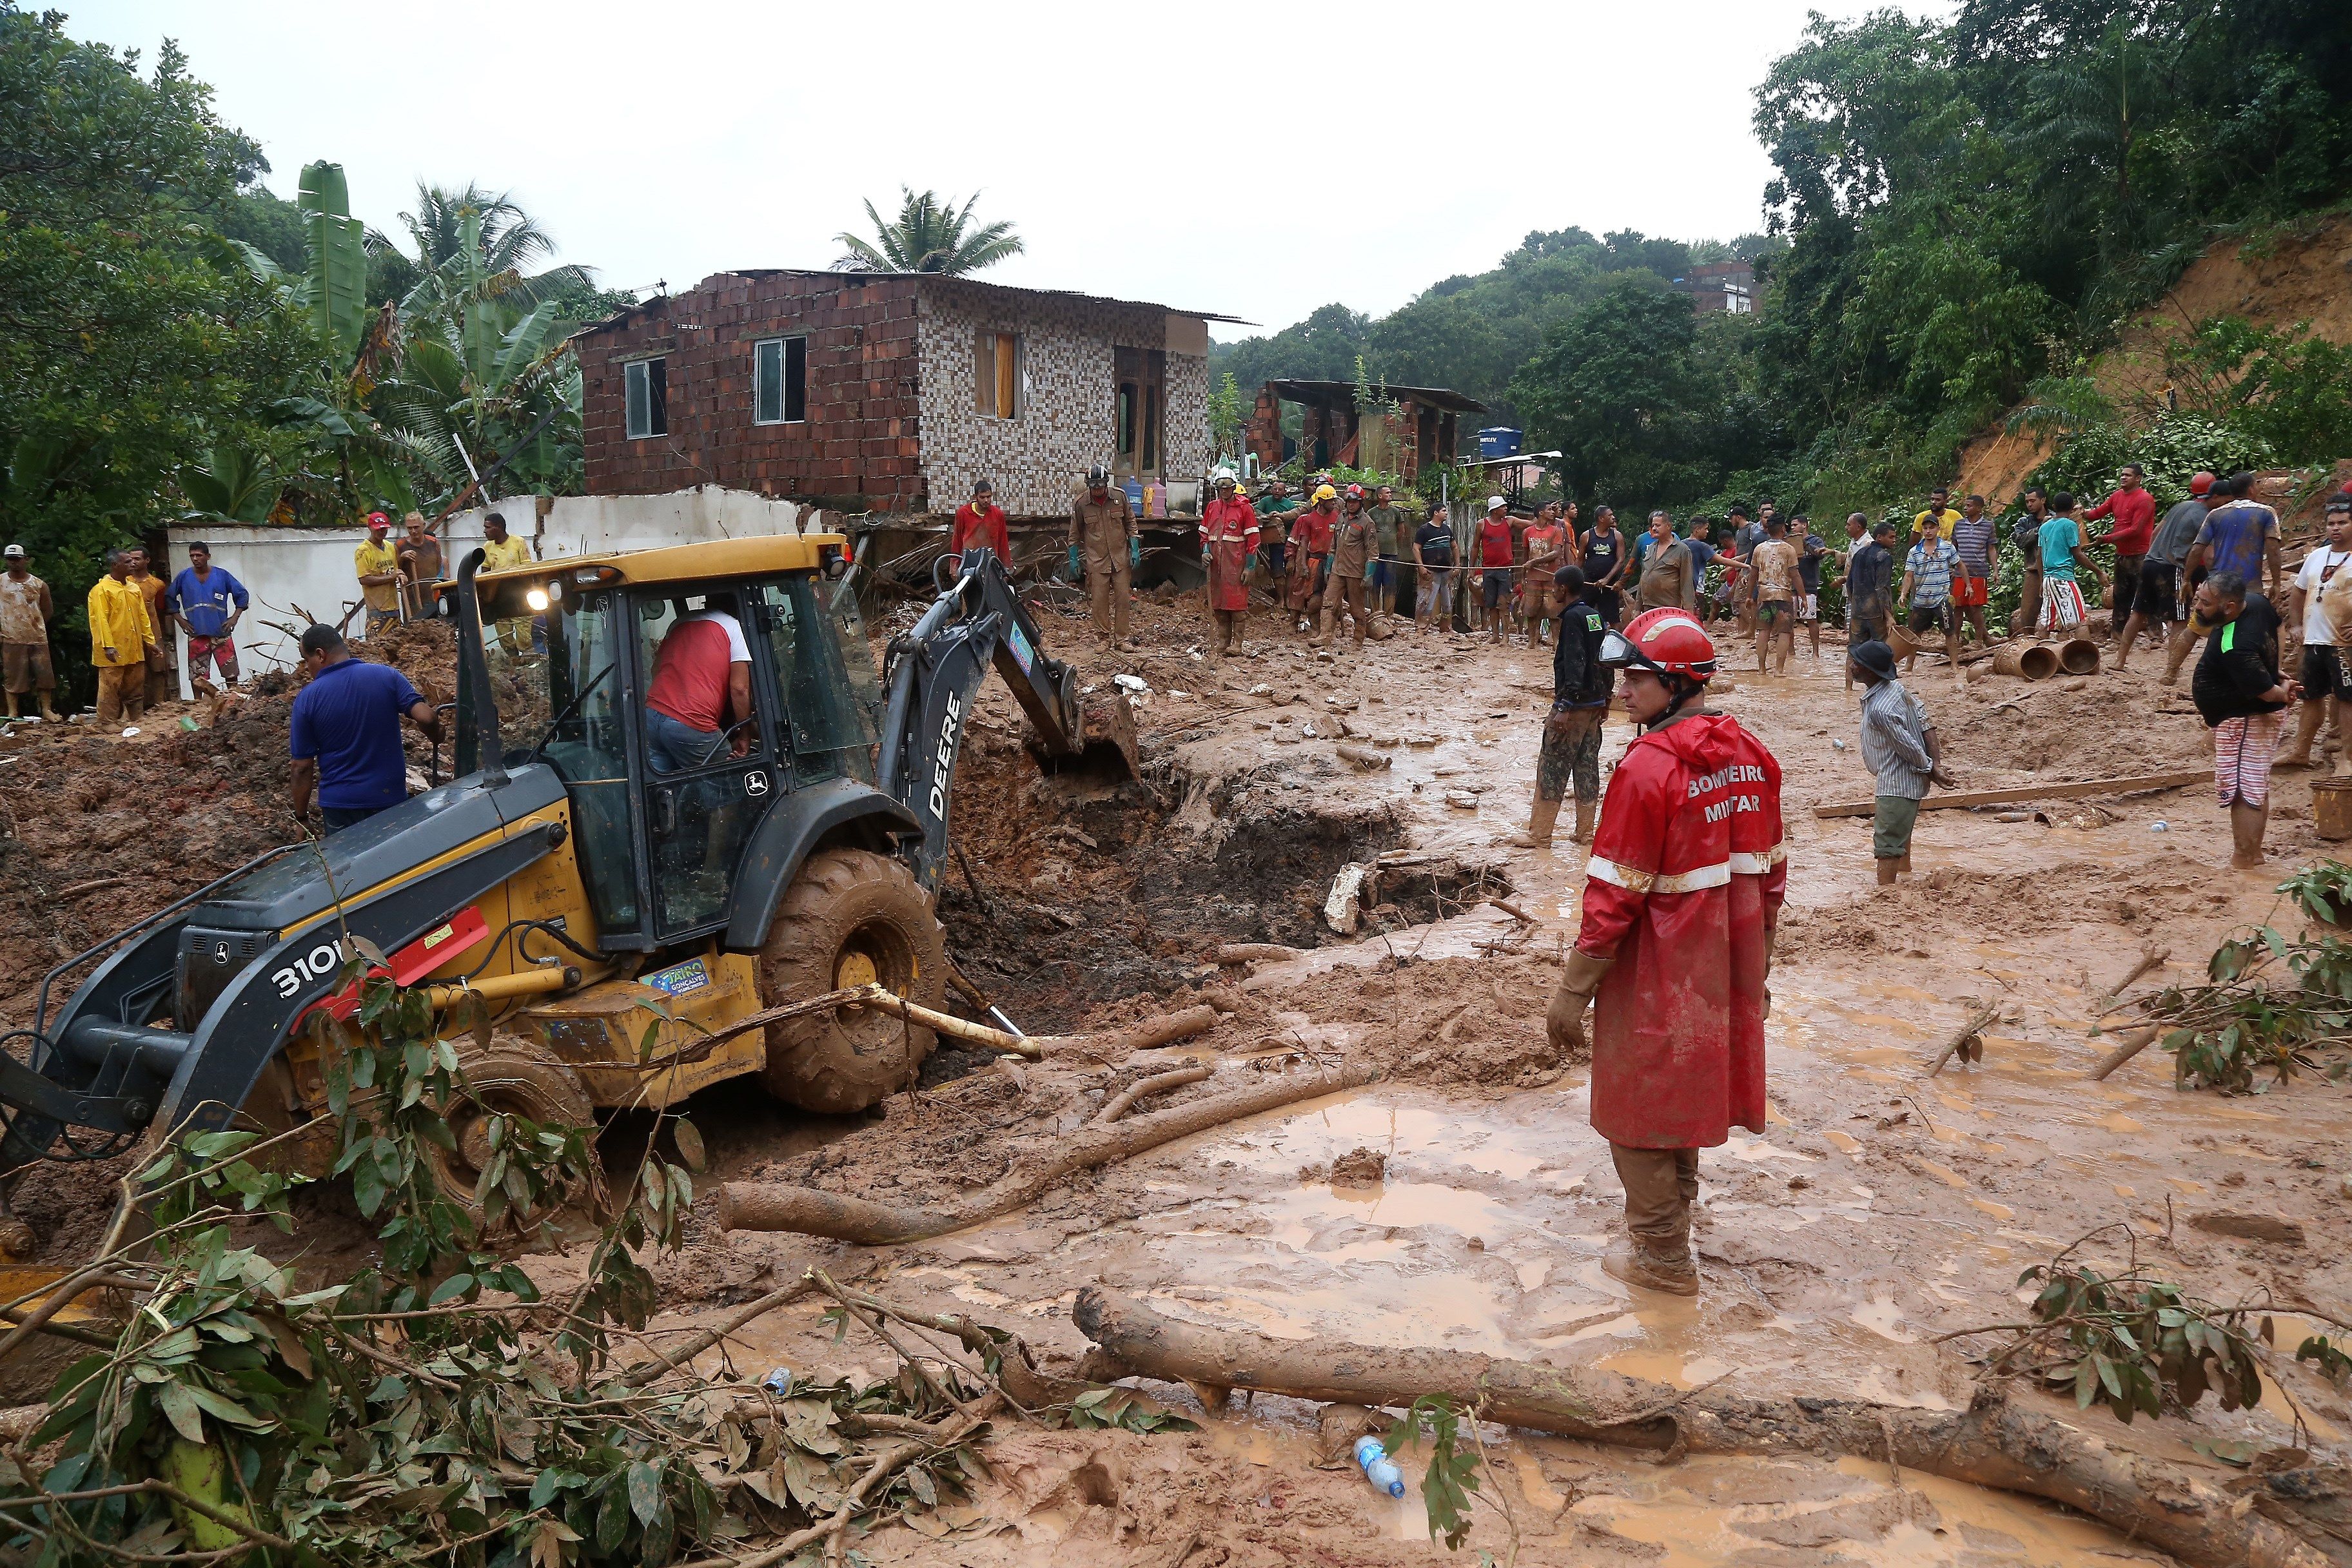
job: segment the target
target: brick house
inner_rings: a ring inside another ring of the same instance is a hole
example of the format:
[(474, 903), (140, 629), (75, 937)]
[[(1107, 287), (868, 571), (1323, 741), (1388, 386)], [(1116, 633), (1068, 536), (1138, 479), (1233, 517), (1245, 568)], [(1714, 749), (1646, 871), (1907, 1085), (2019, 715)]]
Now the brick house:
[[(1460, 446), (1459, 419), (1463, 413), (1487, 413), (1486, 405), (1447, 389), (1391, 385), (1384, 389), (1396, 406), (1392, 415), (1366, 424), (1360, 416), (1353, 382), (1281, 379), (1262, 386), (1244, 438), (1262, 472), (1277, 467), (1295, 453), (1304, 453), (1309, 470), (1338, 464), (1381, 470), (1412, 479), (1424, 463), (1453, 461)], [(1283, 434), (1283, 404), (1301, 406), (1301, 431), (1294, 447)]]
[(991, 477), (998, 500), (1015, 519), (1066, 515), (1075, 485), (1089, 465), (1190, 490), (1208, 467), (1207, 322), (1229, 318), (1060, 291), (1020, 289), (939, 275), (764, 269), (716, 274), (687, 291), (649, 300), (583, 330), (574, 339), (583, 374), (586, 485), (590, 495), (660, 493), (707, 483), (855, 512), (942, 515), (968, 497), (975, 478)]
[(1673, 289), (1691, 295), (1696, 311), (1721, 311), (1736, 314), (1753, 314), (1756, 303), (1756, 275), (1752, 262), (1736, 260), (1692, 267), (1685, 276), (1672, 280)]

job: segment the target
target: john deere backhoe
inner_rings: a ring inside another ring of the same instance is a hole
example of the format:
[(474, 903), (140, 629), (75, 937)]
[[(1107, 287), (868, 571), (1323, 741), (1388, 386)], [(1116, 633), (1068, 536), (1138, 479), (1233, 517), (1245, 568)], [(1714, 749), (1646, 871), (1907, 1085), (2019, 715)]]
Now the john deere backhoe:
[[(1036, 626), (991, 552), (941, 563), (942, 591), (916, 627), (891, 644), (878, 681), (847, 583), (844, 539), (821, 533), (685, 545), (483, 573), (475, 551), (438, 600), (458, 648), (455, 776), (342, 833), (271, 851), (53, 970), (42, 984), (28, 1064), (0, 1056), (0, 1173), (123, 1147), (152, 1129), (315, 1126), (303, 1163), (321, 1170), (333, 1154), (316, 1009), (352, 1006), (346, 961), (373, 950), (401, 984), (430, 986), (437, 1006), (492, 1010), (488, 1047), (457, 1030), (474, 1102), (448, 1108), (457, 1147), (440, 1175), (451, 1195), (469, 1201), (487, 1151), (484, 1110), (511, 1110), (541, 1121), (588, 1123), (601, 1106), (666, 1106), (720, 1079), (757, 1076), (778, 1098), (814, 1111), (856, 1111), (910, 1080), (932, 1037), (874, 1009), (817, 1013), (742, 1034), (698, 1057), (686, 1047), (766, 1005), (869, 982), (937, 1008), (947, 967), (932, 902), (946, 854), (951, 779), (972, 698), (992, 664), (1010, 685), (1048, 757), (1079, 752), (1083, 722), (1074, 671), (1042, 650)], [(751, 649), (752, 708), (699, 765), (657, 772), (647, 746), (645, 700), (668, 630), (706, 609), (734, 616)], [(688, 1058), (649, 1073), (639, 1064), (649, 1029), (655, 1062), (683, 1051)], [(52, 993), (86, 968), (89, 975), (61, 1005)], [(486, 655), (483, 623), (494, 623), (500, 668)]]

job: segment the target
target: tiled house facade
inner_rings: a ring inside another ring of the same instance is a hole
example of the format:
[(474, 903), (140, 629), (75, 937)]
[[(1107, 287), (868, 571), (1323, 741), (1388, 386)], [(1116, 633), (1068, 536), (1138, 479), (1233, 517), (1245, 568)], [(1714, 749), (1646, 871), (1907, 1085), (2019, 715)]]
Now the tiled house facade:
[(649, 301), (583, 331), (575, 341), (583, 370), (587, 489), (593, 494), (658, 493), (705, 482), (859, 512), (945, 513), (967, 498), (975, 477), (992, 478), (999, 503), (1016, 518), (1066, 514), (1077, 478), (1095, 462), (1145, 479), (1200, 479), (1208, 465), (1206, 318), (1154, 306), (927, 275), (766, 271), (719, 274), (676, 296)]

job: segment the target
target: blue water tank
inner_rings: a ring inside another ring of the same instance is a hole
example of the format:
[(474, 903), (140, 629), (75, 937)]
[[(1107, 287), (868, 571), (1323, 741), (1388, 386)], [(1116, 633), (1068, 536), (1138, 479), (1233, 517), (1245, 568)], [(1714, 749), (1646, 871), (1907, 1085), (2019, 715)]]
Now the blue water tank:
[(1478, 429), (1477, 437), (1481, 458), (1489, 460), (1517, 456), (1520, 450), (1523, 432), (1519, 428), (1505, 426), (1492, 426)]

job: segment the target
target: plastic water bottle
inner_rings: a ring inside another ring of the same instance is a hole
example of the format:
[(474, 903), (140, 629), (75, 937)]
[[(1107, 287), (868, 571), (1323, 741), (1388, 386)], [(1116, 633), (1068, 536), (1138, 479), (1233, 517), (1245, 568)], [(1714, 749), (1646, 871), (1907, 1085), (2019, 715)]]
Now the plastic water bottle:
[(769, 1394), (779, 1398), (787, 1397), (791, 1394), (793, 1384), (793, 1374), (790, 1367), (779, 1366), (771, 1370), (761, 1381), (760, 1386)]
[(1402, 1498), (1406, 1492), (1401, 1470), (1394, 1461), (1387, 1457), (1382, 1442), (1378, 1437), (1367, 1435), (1359, 1438), (1353, 1447), (1354, 1458), (1369, 1481), (1376, 1489), (1393, 1498)]
[(2162, 833), (2168, 831), (2168, 824), (2165, 821), (2159, 820), (2150, 824), (2150, 832)]

